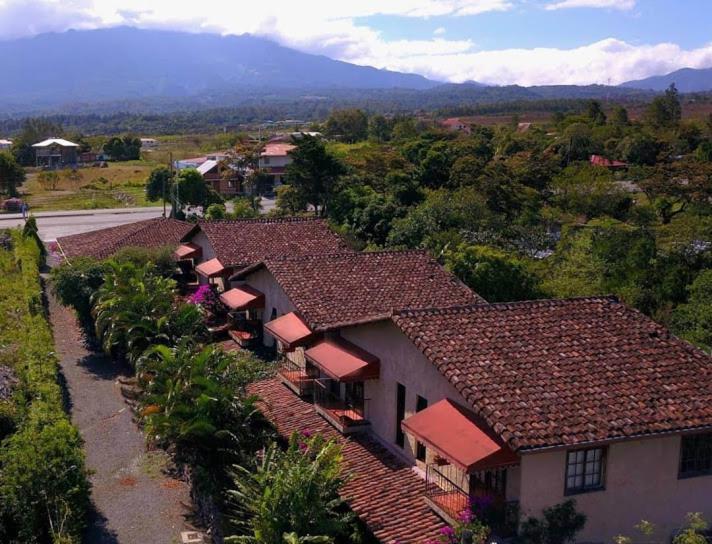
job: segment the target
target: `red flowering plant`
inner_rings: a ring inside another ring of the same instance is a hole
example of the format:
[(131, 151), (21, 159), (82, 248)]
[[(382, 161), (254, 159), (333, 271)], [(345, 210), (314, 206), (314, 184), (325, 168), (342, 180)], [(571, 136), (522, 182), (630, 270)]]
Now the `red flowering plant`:
[(431, 540), (426, 544), (461, 544), (465, 542), (469, 542), (473, 544), (484, 544), (490, 534), (490, 529), (475, 515), (478, 505), (470, 500), (467, 507), (460, 513), (452, 526), (443, 527), (440, 531), (440, 535), (438, 539)]
[(187, 299), (189, 303), (200, 306), (203, 309), (210, 314), (215, 315), (223, 313), (224, 307), (220, 301), (218, 296), (210, 285), (200, 285), (196, 291)]

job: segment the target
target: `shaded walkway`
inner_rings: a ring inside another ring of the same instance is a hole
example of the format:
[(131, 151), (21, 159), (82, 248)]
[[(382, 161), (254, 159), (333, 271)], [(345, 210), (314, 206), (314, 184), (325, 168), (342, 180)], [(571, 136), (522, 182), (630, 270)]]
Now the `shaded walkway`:
[(146, 452), (144, 436), (133, 421), (131, 410), (122, 397), (118, 380), (124, 373), (107, 357), (89, 351), (85, 346), (73, 313), (50, 296), (49, 302), (50, 316), (63, 375), (67, 388), (72, 420), (84, 437), (87, 466), (92, 472), (92, 499), (95, 510), (84, 540), (87, 544), (173, 544), (181, 542), (180, 532), (189, 528), (184, 519), (190, 501), (187, 484), (163, 474), (167, 459), (163, 452)]

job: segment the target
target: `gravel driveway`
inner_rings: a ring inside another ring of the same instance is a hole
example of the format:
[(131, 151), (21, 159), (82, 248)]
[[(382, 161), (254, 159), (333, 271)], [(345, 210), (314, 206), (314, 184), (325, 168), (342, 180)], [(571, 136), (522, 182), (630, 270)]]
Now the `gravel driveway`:
[(186, 520), (190, 503), (189, 492), (185, 483), (164, 474), (163, 469), (167, 461), (164, 452), (146, 452), (144, 436), (133, 421), (131, 410), (122, 397), (118, 379), (127, 373), (102, 354), (93, 353), (85, 347), (80, 330), (70, 309), (62, 307), (50, 294), (50, 315), (63, 376), (66, 382), (72, 420), (84, 437), (87, 466), (92, 472), (92, 501), (95, 509), (84, 540), (85, 544), (172, 544), (181, 542), (181, 531), (192, 529)]

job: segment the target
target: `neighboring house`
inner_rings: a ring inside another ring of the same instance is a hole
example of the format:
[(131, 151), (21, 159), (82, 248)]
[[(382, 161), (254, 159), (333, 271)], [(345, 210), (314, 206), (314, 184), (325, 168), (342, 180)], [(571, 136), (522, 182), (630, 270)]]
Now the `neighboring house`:
[(74, 258), (81, 257), (90, 257), (98, 259), (108, 258), (121, 249), (128, 247), (157, 248), (164, 247), (176, 247), (184, 236), (193, 228), (193, 224), (169, 218), (156, 218), (58, 238), (57, 243), (60, 252), (64, 258), (69, 261)]
[(174, 161), (174, 168), (177, 170), (181, 170), (191, 168), (197, 168), (207, 161), (220, 161), (228, 158), (228, 153), (224, 152), (214, 152), (216, 153), (211, 153), (204, 156), (184, 159)]
[(300, 255), (349, 251), (344, 241), (330, 229), (326, 220), (306, 218), (280, 218), (278, 219), (251, 219), (201, 222), (194, 226), (181, 240), (183, 246), (199, 248), (199, 254), (195, 259), (195, 267), (200, 283), (217, 285), (219, 290), (224, 290), (230, 275), (273, 256)]
[(531, 122), (518, 122), (516, 131), (519, 133), (524, 133), (528, 132), (531, 128), (532, 124)]
[(238, 171), (230, 166), (225, 164), (223, 160), (212, 159), (208, 159), (197, 167), (197, 171), (201, 174), (203, 178), (214, 190), (220, 194), (228, 196), (234, 196), (241, 192), (242, 186), (242, 177)]
[(449, 118), (444, 120), (440, 123), (442, 127), (449, 131), (454, 132), (462, 132), (468, 134), (471, 132), (471, 128), (469, 124), (462, 121), (460, 118), (455, 117), (453, 118)]
[(273, 188), (283, 184), (287, 166), (291, 163), (291, 158), (288, 153), (296, 148), (292, 143), (278, 142), (268, 142), (263, 150), (260, 154), (258, 165), (260, 171), (270, 176), (272, 179), (271, 184)]
[(11, 148), (13, 143), (11, 140), (5, 139), (0, 139), (0, 151), (5, 150), (7, 150)]
[(141, 146), (143, 148), (154, 148), (158, 147), (159, 141), (153, 138), (140, 138)]
[(79, 145), (70, 141), (60, 138), (51, 138), (38, 143), (32, 146), (35, 152), (36, 160), (36, 166), (46, 168), (60, 168), (70, 166), (75, 166), (78, 162), (78, 157)]
[(613, 170), (624, 169), (628, 167), (627, 163), (621, 161), (609, 159), (600, 155), (594, 155), (596, 154), (590, 156), (590, 164), (594, 166), (598, 166), (607, 168)]

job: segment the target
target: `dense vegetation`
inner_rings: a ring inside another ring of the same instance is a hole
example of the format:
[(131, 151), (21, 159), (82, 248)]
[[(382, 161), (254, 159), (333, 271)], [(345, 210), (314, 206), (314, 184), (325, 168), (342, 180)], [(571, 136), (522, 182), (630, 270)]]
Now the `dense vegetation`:
[[(616, 294), (629, 304), (673, 328), (675, 332), (709, 350), (710, 342), (710, 268), (712, 264), (712, 164), (708, 150), (712, 147), (712, 117), (699, 122), (681, 122), (680, 101), (674, 86), (649, 105), (641, 122), (631, 122), (624, 107), (606, 108), (592, 100), (582, 114), (556, 116), (552, 124), (543, 126), (472, 126), (469, 133), (451, 132), (418, 123), (407, 117), (368, 116), (360, 112), (340, 112), (325, 122), (324, 132), (347, 143), (327, 142), (308, 137), (300, 139), (287, 172), (288, 185), (278, 190), (278, 213), (287, 214), (317, 210), (365, 248), (427, 248), (468, 285), (492, 302), (540, 298)], [(611, 168), (589, 162), (592, 154), (627, 163), (625, 167)], [(320, 177), (309, 173), (319, 166)]]
[(3, 279), (0, 285), (0, 365), (9, 367), (17, 377), (17, 385), (11, 400), (4, 405), (0, 400), (0, 457), (0, 541), (11, 543), (66, 543), (79, 542), (89, 501), (89, 489), (80, 435), (70, 422), (64, 410), (62, 394), (57, 378), (58, 367), (51, 330), (44, 314), (39, 270), (42, 254), (34, 236), (12, 232), (3, 234), (0, 252), (0, 269)]

